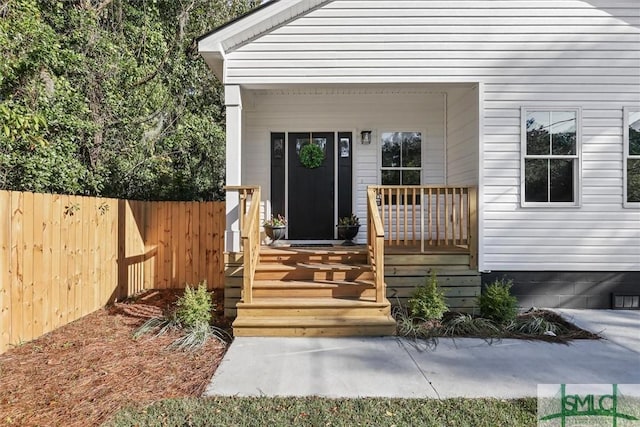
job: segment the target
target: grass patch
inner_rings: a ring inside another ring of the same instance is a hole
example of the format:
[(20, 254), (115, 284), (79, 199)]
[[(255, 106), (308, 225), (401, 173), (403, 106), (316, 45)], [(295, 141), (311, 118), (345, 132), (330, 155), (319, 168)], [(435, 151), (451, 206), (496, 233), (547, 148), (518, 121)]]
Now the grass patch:
[(143, 408), (129, 408), (122, 411), (104, 425), (110, 427), (139, 426), (202, 426), (217, 425), (234, 426), (285, 425), (308, 426), (462, 426), (490, 427), (501, 426), (536, 426), (536, 400), (532, 398), (512, 400), (484, 399), (448, 399), (444, 400), (422, 399), (384, 399), (380, 398), (346, 399), (339, 400), (315, 397), (295, 398), (266, 398), (218, 397), (162, 400)]

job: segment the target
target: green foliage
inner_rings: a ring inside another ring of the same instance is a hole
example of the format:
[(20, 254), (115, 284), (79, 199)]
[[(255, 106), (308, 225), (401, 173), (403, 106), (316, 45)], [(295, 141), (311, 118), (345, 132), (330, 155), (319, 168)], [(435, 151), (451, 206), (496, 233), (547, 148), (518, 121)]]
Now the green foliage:
[(499, 279), (487, 286), (478, 298), (478, 303), (482, 316), (502, 324), (505, 324), (515, 319), (518, 313), (517, 300), (509, 291), (513, 284), (511, 280)]
[(275, 216), (273, 215), (268, 219), (263, 222), (263, 226), (266, 227), (282, 227), (286, 226), (287, 222), (286, 218), (280, 214), (278, 214)]
[(411, 338), (415, 340), (420, 339), (433, 340), (432, 344), (436, 344), (435, 338), (438, 334), (438, 329), (427, 322), (417, 321), (410, 315), (407, 307), (402, 305), (397, 305), (392, 308), (392, 314), (396, 322), (396, 332), (398, 336)]
[(413, 295), (408, 302), (411, 315), (416, 318), (420, 318), (426, 320), (441, 319), (443, 315), (448, 309), (445, 301), (444, 292), (437, 287), (437, 275), (435, 271), (431, 270), (430, 277), (425, 278), (425, 283), (417, 288)]
[(187, 285), (183, 294), (176, 303), (176, 316), (181, 325), (186, 328), (193, 328), (200, 324), (208, 324), (211, 322), (213, 306), (212, 299), (212, 294), (207, 291), (207, 286), (206, 281), (202, 281), (195, 290), (189, 285)]
[(325, 156), (323, 149), (319, 146), (313, 143), (308, 143), (310, 144), (305, 145), (300, 149), (299, 158), (301, 164), (307, 168), (312, 169), (316, 168), (320, 166), (324, 160)]
[(338, 226), (359, 226), (360, 224), (359, 219), (356, 215), (352, 213), (350, 216), (347, 216), (339, 218), (338, 222)]
[(449, 336), (453, 337), (458, 336), (467, 336), (487, 338), (495, 337), (501, 335), (502, 329), (491, 320), (479, 317), (475, 317), (468, 314), (460, 313), (446, 322), (442, 325), (441, 330), (442, 336)]
[(224, 140), (222, 87), (196, 51), (193, 39), (257, 5), (255, 0), (196, 0), (189, 2), (123, 2), (19, 0), (6, 0), (0, 7), (0, 130), (0, 189), (69, 193), (140, 199), (208, 200), (223, 197), (224, 171)]
[(208, 339), (215, 339), (224, 344), (231, 339), (230, 335), (222, 329), (211, 325), (213, 305), (212, 294), (207, 289), (206, 281), (202, 281), (196, 289), (187, 284), (183, 295), (177, 300), (175, 309), (169, 310), (162, 316), (149, 319), (135, 331), (133, 335), (134, 339), (138, 339), (147, 334), (152, 334), (157, 337), (173, 331), (179, 332), (180, 336), (169, 345), (170, 348), (193, 351), (202, 347)]

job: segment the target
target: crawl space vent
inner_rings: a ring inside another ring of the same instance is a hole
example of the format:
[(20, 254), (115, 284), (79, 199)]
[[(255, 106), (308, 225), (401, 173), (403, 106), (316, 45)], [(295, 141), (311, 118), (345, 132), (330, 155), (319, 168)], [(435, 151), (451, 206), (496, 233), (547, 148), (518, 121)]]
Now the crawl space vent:
[(613, 309), (626, 310), (640, 310), (640, 295), (623, 295), (613, 294), (612, 297), (612, 303)]

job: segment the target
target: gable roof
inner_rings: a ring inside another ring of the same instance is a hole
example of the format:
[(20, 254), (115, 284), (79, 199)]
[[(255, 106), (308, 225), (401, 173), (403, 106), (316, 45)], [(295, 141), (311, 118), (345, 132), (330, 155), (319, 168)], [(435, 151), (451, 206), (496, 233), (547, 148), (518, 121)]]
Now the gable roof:
[(286, 24), (309, 11), (328, 3), (333, 0), (271, 0), (228, 22), (218, 27), (197, 39), (198, 51), (203, 57), (208, 65), (221, 80), (223, 80), (223, 65), (225, 54), (257, 38), (273, 29)]

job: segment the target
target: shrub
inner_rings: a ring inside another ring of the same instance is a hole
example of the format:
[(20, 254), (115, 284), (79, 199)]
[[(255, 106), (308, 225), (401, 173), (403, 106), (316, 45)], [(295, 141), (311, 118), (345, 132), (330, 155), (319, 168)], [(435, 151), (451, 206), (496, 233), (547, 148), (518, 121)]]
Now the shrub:
[(509, 292), (513, 284), (512, 280), (499, 279), (487, 286), (478, 298), (478, 303), (482, 316), (495, 321), (501, 324), (505, 324), (512, 321), (516, 318), (518, 312), (517, 303), (517, 299)]
[(212, 293), (207, 291), (206, 280), (199, 284), (197, 290), (187, 285), (183, 294), (176, 303), (176, 308), (168, 311), (161, 317), (155, 317), (148, 320), (134, 332), (134, 340), (144, 335), (155, 332), (156, 337), (172, 331), (178, 331), (182, 334), (168, 347), (183, 350), (195, 350), (203, 346), (210, 337), (224, 344), (231, 339), (230, 335), (222, 329), (211, 325), (213, 304), (212, 299)]
[(191, 286), (187, 285), (183, 294), (176, 303), (176, 317), (183, 327), (188, 328), (193, 328), (201, 324), (208, 324), (211, 322), (213, 305), (212, 300), (212, 294), (207, 291), (207, 286), (206, 281), (201, 281), (195, 290)]
[(444, 296), (444, 292), (437, 287), (437, 276), (435, 271), (431, 270), (430, 277), (425, 278), (425, 283), (416, 289), (413, 295), (408, 302), (411, 315), (415, 318), (420, 318), (426, 320), (438, 320), (442, 318), (444, 313), (448, 310)]

